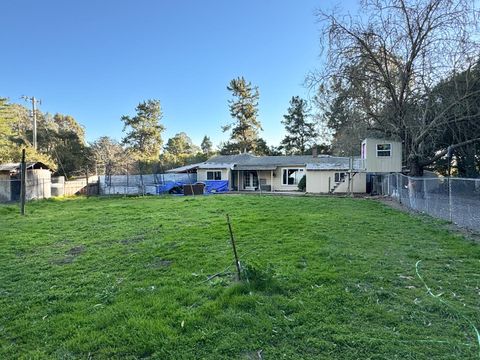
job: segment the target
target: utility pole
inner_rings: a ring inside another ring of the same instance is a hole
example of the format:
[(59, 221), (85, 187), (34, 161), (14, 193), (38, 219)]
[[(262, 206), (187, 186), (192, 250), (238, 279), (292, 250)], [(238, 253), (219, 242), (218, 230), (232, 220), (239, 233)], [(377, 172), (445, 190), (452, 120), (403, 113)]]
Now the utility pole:
[(22, 96), (23, 99), (32, 103), (32, 111), (33, 131), (33, 146), (36, 151), (37, 149), (37, 128), (36, 109), (36, 103), (41, 104), (41, 100), (38, 99), (34, 97)]

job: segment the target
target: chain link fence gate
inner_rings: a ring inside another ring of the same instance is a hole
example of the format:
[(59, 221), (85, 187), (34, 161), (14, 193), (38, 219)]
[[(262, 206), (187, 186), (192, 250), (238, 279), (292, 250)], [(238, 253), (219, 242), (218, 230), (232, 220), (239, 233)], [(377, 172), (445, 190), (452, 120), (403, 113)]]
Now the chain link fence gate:
[(431, 178), (409, 177), (399, 173), (387, 175), (383, 178), (382, 185), (382, 194), (389, 196), (411, 209), (428, 214), (435, 217), (450, 221), (458, 225), (458, 226), (480, 231), (480, 179), (456, 178), (447, 177)]

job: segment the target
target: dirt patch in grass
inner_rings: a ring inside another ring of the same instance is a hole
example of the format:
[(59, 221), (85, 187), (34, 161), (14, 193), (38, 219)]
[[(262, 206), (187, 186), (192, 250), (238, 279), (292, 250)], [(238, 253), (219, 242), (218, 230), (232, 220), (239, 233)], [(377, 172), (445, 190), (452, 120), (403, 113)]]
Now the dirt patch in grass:
[(66, 254), (74, 257), (78, 256), (84, 252), (86, 248), (82, 245), (78, 245), (80, 246), (75, 246), (70, 249), (66, 252)]
[(160, 258), (154, 258), (152, 262), (148, 264), (148, 267), (155, 268), (163, 268), (171, 266), (171, 265), (173, 262), (174, 261)]
[(84, 245), (79, 245), (71, 248), (65, 252), (65, 257), (58, 259), (53, 260), (52, 263), (58, 265), (64, 265), (72, 263), (75, 259), (75, 258), (79, 256), (83, 253), (85, 252), (86, 248)]
[(121, 240), (120, 242), (124, 245), (126, 245), (138, 243), (144, 241), (146, 237), (145, 234), (140, 234)]
[(70, 256), (62, 258), (53, 260), (52, 263), (56, 265), (64, 265), (72, 263), (74, 259), (74, 257)]

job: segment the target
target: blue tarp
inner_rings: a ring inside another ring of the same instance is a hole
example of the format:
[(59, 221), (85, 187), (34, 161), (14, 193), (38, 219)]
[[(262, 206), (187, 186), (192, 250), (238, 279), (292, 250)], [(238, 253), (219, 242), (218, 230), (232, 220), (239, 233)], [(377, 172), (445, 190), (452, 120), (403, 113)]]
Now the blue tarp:
[(205, 182), (204, 180), (205, 186), (205, 193), (211, 194), (214, 193), (218, 193), (227, 192), (229, 191), (228, 180), (206, 180)]
[[(202, 182), (205, 184), (205, 194), (221, 193), (229, 191), (228, 180), (207, 180)], [(156, 194), (160, 194), (169, 193), (170, 190), (176, 187), (182, 187), (190, 185), (182, 182), (177, 182), (171, 181), (173, 182), (167, 182), (163, 184), (156, 185)]]
[(156, 185), (156, 192), (157, 194), (168, 193), (172, 188), (177, 187), (182, 187), (184, 184), (180, 182), (175, 182), (171, 181), (173, 182), (167, 182), (163, 184)]

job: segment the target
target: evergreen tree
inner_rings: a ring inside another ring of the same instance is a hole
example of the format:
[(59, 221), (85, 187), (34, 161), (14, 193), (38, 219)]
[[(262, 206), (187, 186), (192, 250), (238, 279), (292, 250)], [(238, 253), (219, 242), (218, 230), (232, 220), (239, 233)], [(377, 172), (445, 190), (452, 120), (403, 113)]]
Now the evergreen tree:
[[(265, 139), (259, 137), (255, 139), (252, 148), (252, 153), (256, 155), (262, 156), (269, 155), (282, 155), (278, 151), (274, 146), (270, 147), (266, 143)], [(239, 143), (231, 142), (225, 142), (220, 144), (219, 149), (220, 154), (225, 155), (233, 155), (241, 153), (242, 149)]]
[(200, 146), (203, 153), (207, 155), (209, 155), (213, 150), (213, 145), (209, 137), (205, 135), (202, 141)]
[(258, 137), (258, 132), (262, 129), (260, 121), (257, 119), (258, 113), (258, 108), (259, 92), (257, 87), (246, 81), (243, 77), (239, 77), (230, 81), (227, 89), (232, 92), (233, 99), (229, 101), (230, 116), (235, 120), (222, 128), (224, 132), (231, 130), (230, 139), (230, 143), (237, 146), (240, 152), (247, 152), (255, 150)]
[(122, 141), (138, 160), (158, 160), (162, 144), (162, 132), (166, 129), (160, 122), (163, 116), (159, 100), (147, 100), (139, 104), (136, 108), (137, 115), (133, 117), (127, 116), (122, 116), (121, 120), (124, 124), (123, 132), (128, 131)]
[(173, 137), (168, 140), (166, 145), (165, 150), (171, 154), (177, 156), (184, 154), (193, 154), (201, 151), (198, 146), (194, 145), (191, 139), (185, 132), (182, 132), (177, 134)]
[(194, 144), (189, 136), (185, 132), (181, 132), (168, 140), (165, 148), (165, 152), (161, 155), (160, 159), (164, 167), (170, 168), (172, 167), (181, 166), (193, 163), (205, 161), (207, 157), (198, 146)]
[(281, 146), (287, 154), (305, 154), (309, 147), (314, 143), (315, 139), (318, 135), (318, 132), (316, 131), (314, 122), (309, 122), (309, 107), (307, 101), (297, 96), (293, 96), (290, 101), (290, 106), (287, 113), (282, 121), (285, 127), (287, 134), (281, 142)]
[(85, 130), (72, 116), (56, 113), (51, 120), (47, 115), (47, 120), (42, 120), (42, 123), (48, 122), (50, 130), (46, 131), (44, 126), (39, 132), (43, 134), (42, 141), (39, 141), (39, 149), (44, 149), (52, 152), (54, 159), (58, 160), (59, 169), (59, 173), (68, 177), (75, 175), (84, 175), (87, 166), (91, 165), (91, 153), (85, 141)]

